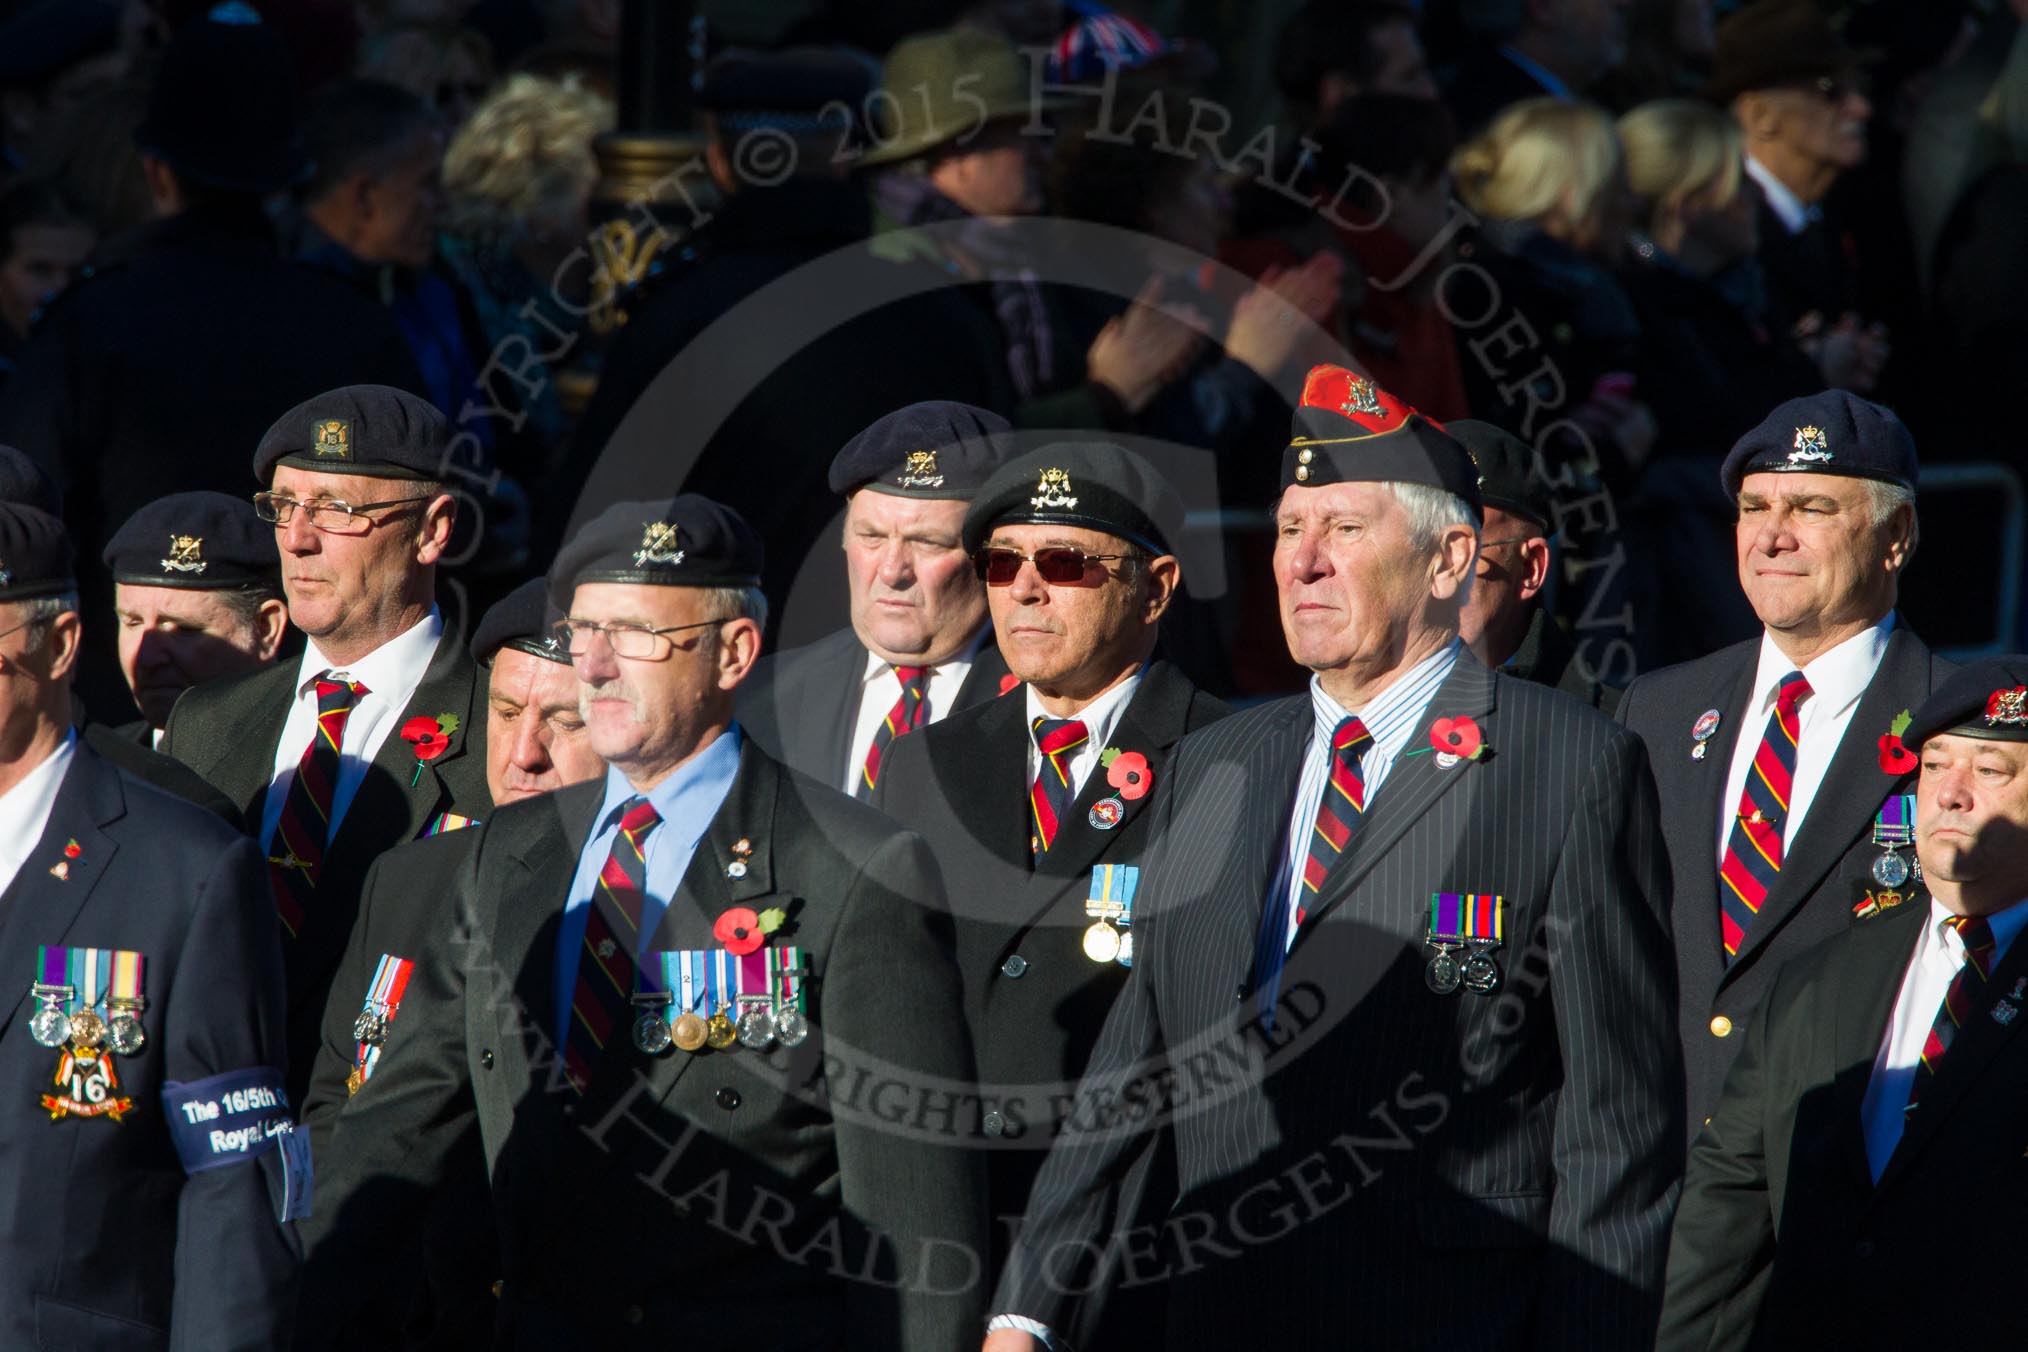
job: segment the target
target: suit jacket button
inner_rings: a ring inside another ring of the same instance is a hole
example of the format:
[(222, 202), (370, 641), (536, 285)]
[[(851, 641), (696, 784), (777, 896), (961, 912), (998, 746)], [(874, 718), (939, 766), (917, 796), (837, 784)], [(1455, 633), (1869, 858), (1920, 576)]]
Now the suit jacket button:
[(736, 1089), (729, 1087), (722, 1087), (716, 1091), (714, 1097), (717, 1104), (722, 1108), (728, 1111), (736, 1110), (741, 1104), (741, 1096)]
[(1017, 953), (1009, 956), (1003, 963), (1001, 969), (1004, 975), (1011, 979), (1017, 979), (1023, 976), (1028, 969), (1028, 961), (1021, 955)]
[(1003, 1114), (997, 1111), (988, 1111), (982, 1121), (982, 1130), (987, 1136), (998, 1137), (1004, 1133), (1005, 1121)]
[(1729, 1035), (1733, 1028), (1733, 1023), (1727, 1016), (1719, 1015), (1711, 1019), (1709, 1026), (1711, 1032), (1715, 1037), (1723, 1038)]
[(493, 1068), (495, 1063), (495, 1054), (491, 1048), (482, 1049), (480, 1060), (482, 1068), (489, 1070)]

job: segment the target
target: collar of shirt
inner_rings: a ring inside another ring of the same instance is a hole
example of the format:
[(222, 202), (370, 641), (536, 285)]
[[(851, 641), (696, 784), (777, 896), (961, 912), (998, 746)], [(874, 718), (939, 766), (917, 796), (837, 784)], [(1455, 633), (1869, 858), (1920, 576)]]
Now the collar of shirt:
[(1800, 234), (1811, 222), (1822, 219), (1820, 207), (1805, 203), (1768, 168), (1750, 155), (1745, 158), (1745, 171), (1760, 187), (1767, 203), (1790, 235)]
[(422, 679), (444, 629), (439, 609), (433, 604), (424, 618), (356, 662), (342, 667), (323, 656), (314, 639), (308, 641), (298, 664), (297, 699), (313, 699), (315, 682), (327, 670), (365, 684), (371, 695), (392, 697), (396, 692), (404, 692), (399, 708)]
[[(1087, 740), (1071, 753), (1070, 767), (1074, 798), (1081, 793), (1091, 771), (1096, 768), (1124, 710), (1137, 690), (1146, 670), (1144, 664), (1102, 694), (1072, 716), (1086, 725)], [(1032, 731), (1037, 717), (1054, 718), (1042, 706), (1032, 686), (1024, 686), (1025, 714), (1023, 728), (1027, 733), (1027, 782), (1033, 783), (1041, 768), (1041, 754), (1035, 743)]]
[(1573, 96), (1566, 83), (1531, 58), (1510, 45), (1502, 45), (1499, 49), (1499, 54), (1541, 86), (1546, 95), (1562, 101), (1570, 101)]
[[(1966, 960), (1966, 948), (1958, 927), (1951, 922), (1956, 916), (1933, 897), (1923, 942), (1918, 947), (1918, 963), (1937, 957), (1947, 960), (1950, 972), (1953, 976)], [(2025, 898), (1986, 918), (1994, 938), (1993, 966), (1997, 967), (2013, 941), (2028, 924), (2028, 898)]]
[[(932, 681), (954, 670), (961, 680), (993, 631), (989, 623), (982, 626), (962, 648), (950, 658), (931, 667)], [(862, 676), (862, 686), (871, 685), (883, 680), (894, 681), (893, 671), (898, 664), (891, 663), (868, 649), (866, 654), (867, 663)]]
[(1800, 710), (1803, 719), (1817, 721), (1846, 714), (1859, 700), (1876, 673), (1897, 621), (1892, 611), (1882, 621), (1858, 633), (1800, 668), (1780, 651), (1770, 635), (1764, 633), (1756, 670), (1752, 708), (1756, 722), (1763, 721), (1774, 705), (1782, 678), (1800, 669), (1812, 691)]
[[(736, 723), (644, 795), (662, 819), (648, 838), (645, 850), (645, 889), (637, 953), (646, 951), (700, 844), (729, 794), (738, 771), (744, 734)], [(620, 806), (637, 793), (618, 769), (609, 767), (603, 796), (591, 834), (581, 852), (559, 930), (555, 972), (557, 1003), (552, 1024), (560, 1047), (566, 1035), (587, 914), (601, 872), (617, 838)]]
[(53, 810), (54, 802), (73, 759), (77, 739), (75, 729), (69, 729), (58, 747), (40, 764), (0, 797), (0, 820), (8, 824), (5, 832), (0, 832), (0, 894), (6, 890), (37, 847)]

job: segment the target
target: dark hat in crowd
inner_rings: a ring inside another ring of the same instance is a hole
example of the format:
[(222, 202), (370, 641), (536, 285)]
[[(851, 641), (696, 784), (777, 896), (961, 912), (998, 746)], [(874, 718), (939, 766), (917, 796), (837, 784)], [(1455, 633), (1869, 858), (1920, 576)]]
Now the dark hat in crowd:
[(1703, 94), (1714, 101), (1727, 102), (1741, 93), (1845, 76), (1880, 59), (1878, 50), (1851, 48), (1816, 0), (1758, 0), (1737, 10), (1717, 26), (1712, 73)]
[(840, 450), (830, 466), (828, 483), (832, 491), (844, 497), (862, 488), (883, 493), (927, 499), (970, 500), (1012, 451), (1011, 428), (1007, 420), (987, 410), (952, 401), (930, 401), (913, 404), (884, 416), (859, 433)]
[(31, 506), (52, 515), (61, 515), (61, 496), (54, 483), (39, 465), (25, 453), (11, 446), (0, 445), (0, 502), (8, 502)]
[(256, 194), (272, 193), (299, 181), (310, 168), (297, 133), (298, 98), (293, 59), (282, 39), (244, 0), (227, 0), (179, 27), (166, 52), (135, 141), (142, 150), (166, 162), (179, 176), (216, 189)]
[(1536, 455), (1530, 446), (1512, 433), (1496, 425), (1478, 420), (1456, 420), (1444, 423), (1444, 430), (1464, 447), (1479, 471), (1479, 493), (1483, 507), (1494, 508), (1534, 521), (1548, 534), (1554, 519), (1553, 496), (1546, 478), (1536, 471)]
[(873, 102), (872, 148), (858, 162), (869, 167), (918, 158), (943, 145), (970, 138), (987, 122), (1015, 117), (1030, 118), (1038, 108), (1044, 111), (1060, 106), (1061, 99), (1033, 99), (1028, 64), (1009, 39), (986, 29), (964, 27), (919, 33), (896, 43), (883, 62), (881, 86), (890, 96)]
[(1917, 753), (1928, 739), (1941, 734), (2028, 743), (2028, 655), (2012, 654), (1978, 660), (1955, 671), (1938, 686), (1915, 712), (1902, 737), (1903, 746)]
[(549, 577), (550, 602), (560, 611), (568, 611), (576, 587), (587, 582), (710, 588), (759, 586), (763, 560), (761, 539), (737, 511), (698, 494), (684, 494), (667, 501), (623, 502), (610, 506), (586, 524), (561, 548)]
[(17, 503), (0, 503), (0, 602), (16, 602), (75, 591), (76, 586), (71, 541), (61, 520), (36, 508)]
[(1392, 482), (1425, 484), (1460, 497), (1476, 515), (1480, 512), (1479, 471), (1466, 449), (1441, 426), (1378, 387), (1374, 382), (1342, 367), (1323, 365), (1311, 369), (1292, 419), (1292, 439), (1283, 456), (1280, 487), (1316, 487), (1343, 482)]
[(104, 0), (40, 0), (21, 9), (0, 26), (0, 86), (17, 87), (36, 83), (76, 63), (114, 50), (118, 45), (120, 7)]
[(396, 479), (438, 480), (443, 474), (450, 429), (447, 419), (433, 404), (404, 390), (382, 385), (345, 386), (310, 398), (281, 416), (263, 436), (253, 460), (255, 479), (267, 485), (277, 464), (323, 473), (349, 474)]
[(963, 520), (962, 539), (967, 553), (977, 553), (995, 528), (1009, 524), (1051, 524), (1086, 528), (1110, 534), (1157, 555), (1173, 554), (1182, 531), (1184, 511), (1179, 492), (1148, 460), (1122, 446), (1104, 441), (1057, 442), (1020, 456), (1001, 466), (983, 485)]
[(116, 583), (202, 590), (230, 590), (279, 585), (279, 555), (273, 527), (259, 519), (248, 499), (204, 490), (170, 494), (141, 508), (113, 535), (101, 554)]
[(553, 634), (552, 625), (560, 615), (548, 605), (546, 579), (535, 578), (521, 584), (485, 611), (475, 629), (470, 644), (470, 654), (477, 664), (488, 667), (499, 650), (507, 648), (568, 666), (571, 660), (567, 647)]
[(1745, 475), (1761, 472), (1809, 472), (1880, 480), (1914, 490), (1919, 476), (1914, 438), (1899, 418), (1888, 408), (1838, 389), (1785, 401), (1735, 444), (1723, 463), (1720, 480), (1728, 496), (1736, 496)]
[(706, 66), (696, 101), (698, 107), (712, 114), (721, 134), (741, 134), (764, 128), (800, 137), (847, 133), (858, 124), (859, 115), (879, 73), (870, 61), (833, 48), (799, 47), (774, 51), (733, 48), (720, 53)]

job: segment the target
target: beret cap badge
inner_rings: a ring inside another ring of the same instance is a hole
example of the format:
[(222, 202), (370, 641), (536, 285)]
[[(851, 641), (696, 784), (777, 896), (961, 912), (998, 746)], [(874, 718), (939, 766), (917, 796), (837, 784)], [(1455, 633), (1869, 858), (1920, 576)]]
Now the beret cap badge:
[(169, 557), (161, 560), (161, 567), (166, 572), (179, 572), (203, 574), (209, 565), (201, 556), (202, 537), (172, 533)]
[(1075, 508), (1078, 503), (1069, 475), (1060, 468), (1044, 469), (1039, 478), (1035, 495), (1030, 500), (1030, 506), (1037, 509), (1050, 508)]
[(939, 470), (935, 450), (930, 450), (908, 452), (904, 473), (897, 478), (897, 485), (904, 488), (941, 488), (944, 483), (944, 477)]
[(637, 567), (652, 564), (674, 566), (683, 563), (685, 553), (680, 546), (679, 527), (673, 522), (646, 522), (644, 526), (640, 549), (633, 556)]
[(335, 459), (348, 461), (352, 458), (351, 443), (351, 425), (348, 419), (326, 419), (313, 422), (312, 450), (318, 459)]
[(1340, 410), (1348, 415), (1363, 414), (1370, 416), (1383, 416), (1387, 411), (1377, 397), (1376, 386), (1371, 380), (1355, 377), (1347, 384), (1346, 395)]
[(2010, 689), (1994, 690), (1989, 697), (1984, 714), (1985, 722), (1990, 726), (2028, 726), (2028, 686), (2018, 686)]
[(1792, 449), (1787, 457), (1790, 464), (1819, 463), (1831, 461), (1833, 457), (1828, 447), (1826, 434), (1813, 424), (1796, 427)]

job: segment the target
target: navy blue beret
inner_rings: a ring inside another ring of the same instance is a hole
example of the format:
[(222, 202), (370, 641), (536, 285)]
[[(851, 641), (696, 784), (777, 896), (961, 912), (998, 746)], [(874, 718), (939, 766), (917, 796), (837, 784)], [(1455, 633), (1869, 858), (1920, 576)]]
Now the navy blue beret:
[(279, 556), (273, 526), (258, 519), (249, 500), (211, 491), (189, 491), (163, 497), (139, 509), (111, 538), (101, 554), (117, 583), (205, 590), (230, 590), (279, 584)]
[(1056, 524), (1087, 528), (1115, 535), (1155, 554), (1171, 554), (1181, 534), (1184, 511), (1179, 492), (1146, 458), (1110, 441), (1052, 443), (1010, 461), (993, 474), (975, 498), (963, 521), (962, 538), (967, 553), (976, 553), (997, 526), (1008, 524)]
[(862, 488), (889, 494), (927, 499), (970, 500), (1012, 452), (1011, 425), (996, 413), (955, 401), (928, 401), (907, 406), (877, 420), (848, 442), (832, 461), (828, 482), (832, 491), (844, 497)]
[(1281, 487), (1315, 487), (1344, 482), (1411, 482), (1438, 488), (1461, 498), (1476, 515), (1482, 514), (1478, 469), (1465, 447), (1438, 424), (1380, 388), (1372, 381), (1340, 366), (1321, 365), (1308, 372), (1299, 404), (1292, 417), (1292, 439), (1282, 458)]
[(1456, 420), (1445, 423), (1442, 430), (1463, 446), (1478, 469), (1481, 504), (1533, 520), (1548, 532), (1554, 523), (1553, 499), (1547, 479), (1536, 471), (1536, 455), (1530, 446), (1512, 433), (1492, 423), (1473, 420)]
[(576, 587), (589, 582), (710, 588), (759, 586), (764, 554), (759, 537), (737, 511), (698, 494), (682, 494), (668, 501), (615, 503), (585, 525), (560, 550), (549, 577), (549, 598), (558, 611), (567, 613)]
[(1728, 496), (1736, 495), (1745, 476), (1757, 472), (1809, 472), (1880, 480), (1914, 490), (1919, 476), (1914, 439), (1897, 415), (1885, 407), (1838, 389), (1785, 401), (1735, 444), (1722, 465), (1721, 481)]
[(277, 464), (311, 471), (398, 479), (437, 480), (443, 478), (450, 431), (448, 420), (433, 404), (404, 390), (382, 385), (353, 385), (326, 392), (301, 403), (280, 417), (262, 438), (253, 461), (256, 481), (267, 485)]
[(61, 515), (61, 494), (41, 466), (23, 452), (11, 446), (0, 445), (0, 502), (9, 502), (32, 506), (52, 515)]
[(1930, 737), (1945, 734), (2011, 741), (2028, 741), (2028, 655), (2010, 654), (1979, 660), (1954, 671), (1915, 711), (1902, 737), (1903, 746), (1916, 753)]
[(30, 506), (14, 503), (0, 503), (0, 602), (13, 602), (72, 592), (76, 588), (71, 541), (61, 520)]
[(475, 627), (470, 644), (470, 654), (478, 665), (489, 666), (495, 654), (502, 648), (511, 648), (533, 656), (567, 665), (571, 662), (568, 649), (554, 637), (551, 626), (561, 616), (548, 605), (546, 579), (536, 578), (523, 583), (489, 608)]

